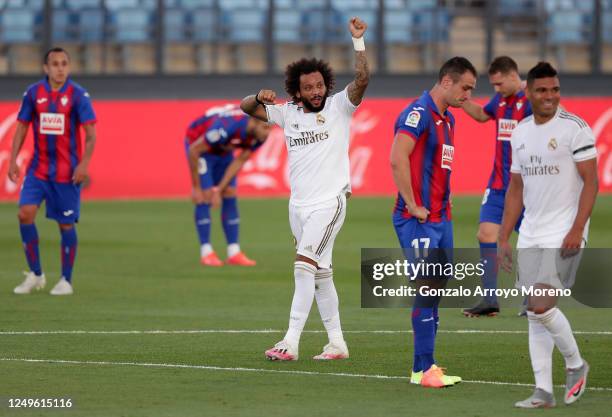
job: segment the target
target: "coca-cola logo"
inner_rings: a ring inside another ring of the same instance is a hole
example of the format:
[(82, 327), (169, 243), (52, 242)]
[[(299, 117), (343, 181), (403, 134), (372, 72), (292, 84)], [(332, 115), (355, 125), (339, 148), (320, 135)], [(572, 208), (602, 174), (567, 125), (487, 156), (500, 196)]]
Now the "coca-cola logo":
[(349, 156), (350, 162), (351, 182), (353, 190), (358, 190), (365, 184), (365, 177), (373, 151), (372, 147), (361, 143), (357, 138), (365, 137), (366, 134), (376, 128), (379, 122), (379, 118), (371, 113), (368, 109), (356, 113), (351, 121), (350, 132), (350, 144)]
[(253, 187), (257, 190), (276, 189), (280, 187), (280, 185), (275, 174), (280, 169), (281, 164), (285, 162), (282, 158), (285, 153), (284, 135), (280, 128), (275, 127), (270, 132), (266, 141), (256, 153), (246, 162), (241, 171), (240, 180), (240, 185)]
[(19, 192), (27, 164), (31, 156), (31, 152), (29, 150), (22, 148), (17, 157), (17, 162), (21, 171), (18, 183), (13, 183), (8, 177), (8, 172), (10, 161), (12, 142), (12, 137), (15, 127), (17, 112), (14, 112), (3, 118), (0, 117), (0, 199), (15, 196)]
[(608, 190), (612, 189), (612, 107), (606, 110), (596, 121), (593, 126), (593, 130), (596, 140), (596, 146), (598, 154), (598, 164), (600, 184), (600, 188), (603, 190)]

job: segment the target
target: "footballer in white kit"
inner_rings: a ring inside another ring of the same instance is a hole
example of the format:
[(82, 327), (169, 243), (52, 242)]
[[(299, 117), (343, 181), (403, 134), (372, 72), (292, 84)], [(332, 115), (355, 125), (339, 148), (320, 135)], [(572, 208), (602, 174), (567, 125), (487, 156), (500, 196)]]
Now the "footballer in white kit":
[[(595, 140), (592, 130), (581, 118), (560, 108), (560, 85), (556, 70), (549, 63), (541, 62), (529, 71), (527, 78), (527, 96), (532, 106), (534, 116), (524, 119), (514, 130), (511, 137), (512, 153), (511, 179), (505, 202), (505, 208), (498, 243), (503, 269), (512, 270), (512, 250), (508, 241), (521, 210), (525, 209), (523, 221), (519, 228), (517, 286), (545, 290), (571, 288), (580, 259), (580, 250), (586, 243), (590, 216), (595, 202), (598, 187)], [(564, 357), (566, 370), (566, 385), (564, 403), (569, 405), (578, 400), (585, 391), (589, 366), (582, 358), (568, 320), (557, 306), (557, 296), (536, 294), (528, 297), (529, 349), (535, 380), (535, 392), (528, 398), (514, 405), (521, 408), (547, 408), (556, 406), (553, 390), (552, 371), (552, 353), (556, 346)]]
[[(558, 108), (552, 119), (542, 124), (536, 124), (531, 116), (520, 123), (512, 136), (513, 161), (510, 172), (521, 175), (523, 183), (523, 198), (525, 209), (525, 217), (519, 230), (518, 249), (518, 268), (517, 287), (529, 287), (537, 283), (544, 283), (556, 288), (571, 288), (580, 258), (580, 254), (565, 258), (560, 256), (564, 239), (572, 227), (577, 214), (583, 181), (575, 163), (596, 158), (595, 138), (591, 129), (580, 117)], [(587, 242), (589, 221), (587, 219), (582, 233), (581, 248)]]
[(363, 37), (368, 25), (356, 16), (348, 24), (355, 48), (355, 78), (346, 88), (335, 94), (329, 95), (334, 85), (333, 72), (326, 62), (315, 59), (302, 59), (287, 66), (285, 88), (293, 100), (282, 104), (275, 104), (276, 94), (273, 90), (263, 90), (242, 100), (241, 107), (247, 114), (281, 127), (284, 131), (288, 155), (291, 195), (289, 203), (289, 219), (296, 246), (296, 258), (294, 266), (295, 290), (291, 308), (288, 331), (283, 339), (264, 353), (267, 359), (280, 361), (297, 360), (300, 337), (315, 299), (330, 341), (314, 359), (321, 360), (345, 359), (350, 355), (342, 333), (338, 305), (338, 296), (333, 282), (332, 255), (334, 241), (344, 221), (346, 210), (346, 198), (350, 195), (349, 132), (352, 115), (362, 100), (369, 81), (369, 74)]
[(327, 98), (323, 109), (317, 113), (305, 113), (302, 107), (292, 102), (266, 106), (269, 121), (282, 127), (285, 134), (289, 165), (291, 195), (289, 205), (289, 211), (291, 230), (297, 242), (297, 253), (316, 261), (320, 268), (330, 268), (331, 264), (333, 241), (344, 220), (346, 204), (346, 194), (350, 192), (350, 176), (348, 152), (349, 148), (349, 126), (352, 115), (357, 107), (349, 101), (347, 89)]

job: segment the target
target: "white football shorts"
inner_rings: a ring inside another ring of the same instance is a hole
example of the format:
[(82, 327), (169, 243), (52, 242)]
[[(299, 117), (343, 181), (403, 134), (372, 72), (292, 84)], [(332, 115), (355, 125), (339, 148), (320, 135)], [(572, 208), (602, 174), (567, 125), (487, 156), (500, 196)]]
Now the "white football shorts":
[[(564, 237), (564, 235), (559, 238), (536, 242), (523, 238), (519, 235), (517, 246), (517, 274), (515, 287), (519, 289), (523, 287), (528, 288), (538, 284), (544, 284), (559, 289), (571, 288), (575, 284), (576, 275), (582, 255), (582, 249), (576, 255), (566, 258), (561, 257), (561, 247)], [(584, 238), (582, 247), (587, 243)]]
[(307, 206), (295, 206), (289, 203), (289, 218), (291, 230), (294, 237), (297, 254), (315, 260), (320, 268), (330, 268), (332, 264), (332, 252), (335, 239), (341, 228), (345, 219), (346, 211), (346, 197), (344, 193), (337, 197), (315, 205)]

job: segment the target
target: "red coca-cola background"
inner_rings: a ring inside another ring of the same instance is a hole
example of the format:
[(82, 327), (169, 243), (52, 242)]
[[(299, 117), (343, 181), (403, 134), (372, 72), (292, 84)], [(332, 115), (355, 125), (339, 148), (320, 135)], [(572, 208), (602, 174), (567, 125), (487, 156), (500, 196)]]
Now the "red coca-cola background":
[[(156, 198), (185, 197), (190, 194), (190, 183), (183, 142), (184, 133), (188, 124), (208, 108), (227, 103), (219, 100), (185, 101), (160, 100), (156, 101), (94, 101), (94, 107), (98, 117), (96, 150), (90, 168), (91, 184), (84, 191), (84, 198), (108, 199), (119, 198)], [(389, 195), (395, 192), (389, 164), (389, 156), (393, 135), (393, 125), (396, 117), (411, 99), (366, 99), (353, 117), (350, 154), (353, 190), (356, 195)], [(480, 124), (469, 118), (461, 109), (455, 109), (456, 132), (452, 182), (453, 194), (480, 194), (486, 186), (491, 169), (494, 146), (494, 122)], [(288, 196), (286, 152), (282, 130), (275, 128), (265, 144), (244, 167), (239, 177), (239, 193), (243, 196)], [(601, 192), (612, 192), (612, 98), (566, 98), (562, 103), (566, 109), (579, 115), (590, 124), (597, 138)], [(18, 198), (20, 184), (14, 184), (7, 179), (8, 164), (18, 102), (0, 102), (0, 200), (14, 200)], [(20, 164), (24, 170), (31, 157), (33, 145), (31, 131), (19, 156)]]

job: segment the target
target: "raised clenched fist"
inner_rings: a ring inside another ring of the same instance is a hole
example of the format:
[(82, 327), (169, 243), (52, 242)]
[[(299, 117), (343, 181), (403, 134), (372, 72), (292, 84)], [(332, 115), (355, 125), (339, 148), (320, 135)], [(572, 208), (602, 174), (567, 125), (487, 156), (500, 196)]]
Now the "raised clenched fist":
[(276, 97), (276, 93), (274, 92), (275, 91), (262, 89), (257, 94), (256, 99), (265, 104), (274, 104)]
[(358, 17), (352, 17), (349, 22), (349, 29), (353, 38), (361, 38), (365, 32), (367, 28), (367, 24), (363, 20)]

